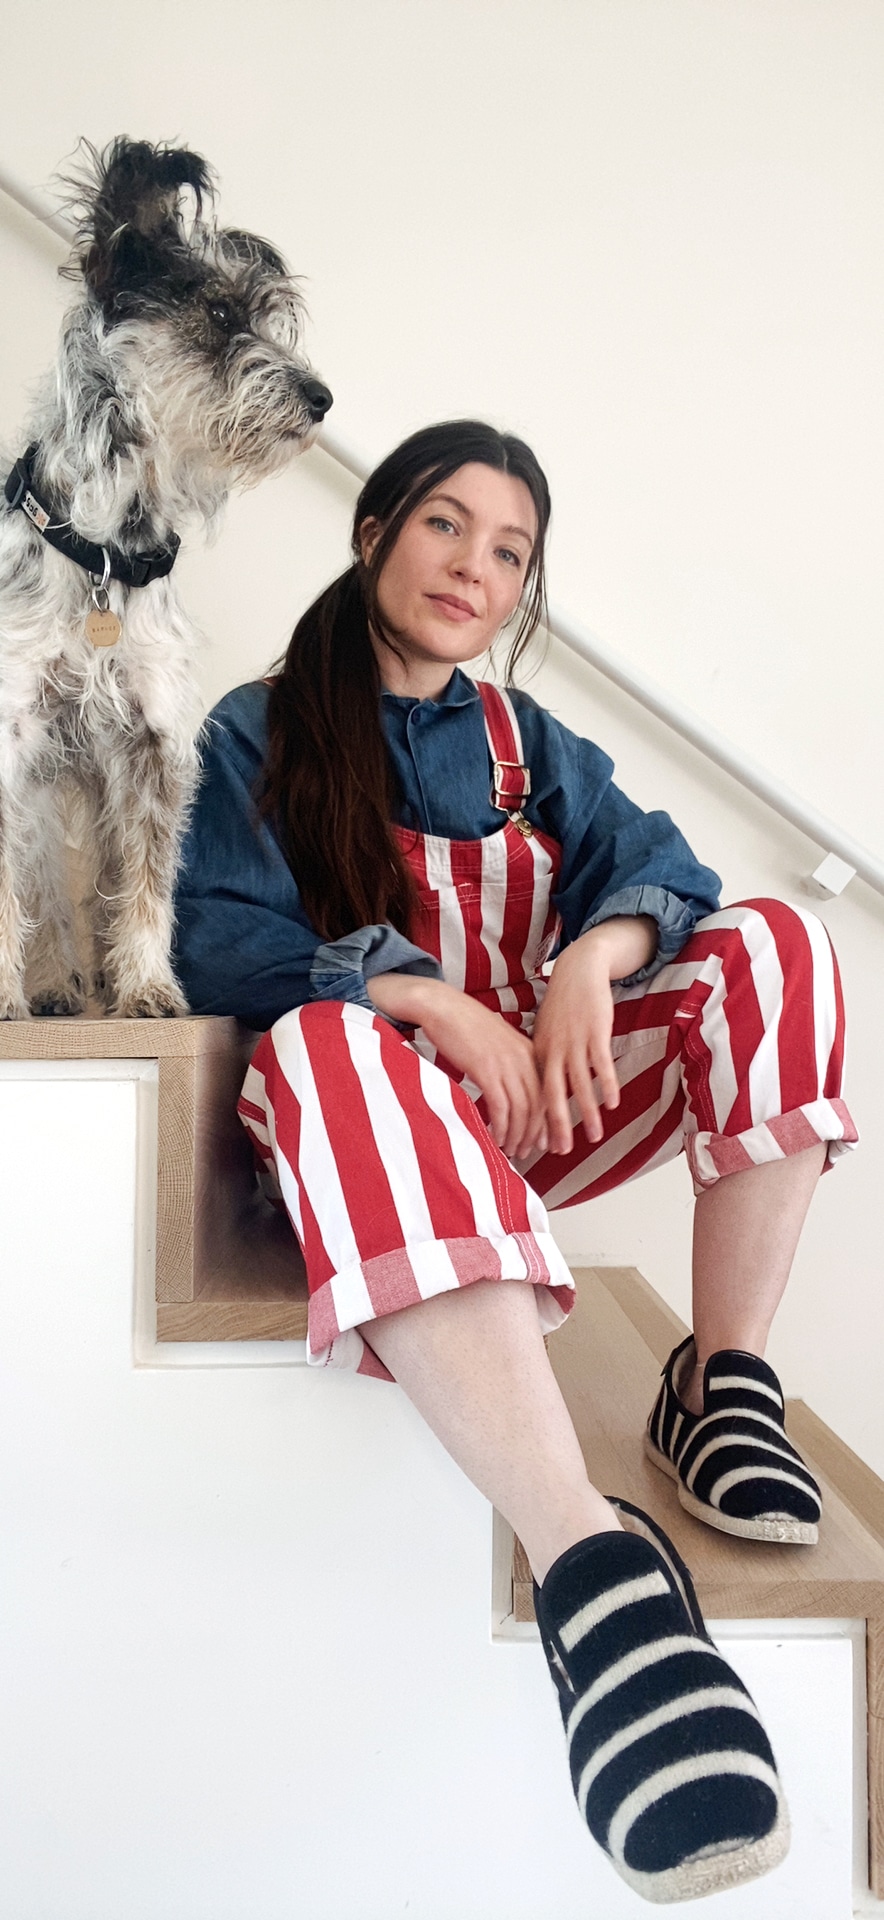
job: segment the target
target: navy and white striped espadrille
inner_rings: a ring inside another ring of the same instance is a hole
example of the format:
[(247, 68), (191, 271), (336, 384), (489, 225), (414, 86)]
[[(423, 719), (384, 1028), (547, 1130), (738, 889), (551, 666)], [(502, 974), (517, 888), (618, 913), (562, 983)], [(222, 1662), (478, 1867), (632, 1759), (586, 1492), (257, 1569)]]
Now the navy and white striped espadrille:
[(553, 1565), (535, 1596), (536, 1613), (567, 1736), (572, 1782), (580, 1813), (619, 1874), (639, 1895), (658, 1903), (686, 1900), (742, 1884), (777, 1866), (789, 1847), (789, 1821), (772, 1751), (751, 1696), (708, 1637), (689, 1573), (666, 1536), (648, 1516), (624, 1502), (612, 1500), (629, 1532), (597, 1534), (568, 1549)]
[(721, 1530), (752, 1539), (801, 1544), (816, 1544), (821, 1507), (820, 1486), (785, 1435), (785, 1409), (782, 1389), (774, 1371), (761, 1358), (735, 1350), (724, 1350), (711, 1356), (704, 1369), (704, 1412), (693, 1414), (678, 1396), (678, 1382), (694, 1364), (694, 1338), (690, 1336), (672, 1352), (663, 1372), (663, 1383), (648, 1424), (644, 1448), (650, 1460), (677, 1482), (680, 1504), (692, 1515)]

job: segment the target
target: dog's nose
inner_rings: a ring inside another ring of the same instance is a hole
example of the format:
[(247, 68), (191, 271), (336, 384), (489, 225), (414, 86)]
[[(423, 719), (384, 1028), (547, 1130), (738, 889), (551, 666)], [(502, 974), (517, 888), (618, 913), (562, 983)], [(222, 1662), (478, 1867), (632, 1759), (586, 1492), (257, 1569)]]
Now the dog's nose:
[(333, 403), (333, 397), (329, 389), (317, 379), (309, 379), (304, 382), (303, 390), (304, 395), (314, 420), (319, 421), (323, 419)]

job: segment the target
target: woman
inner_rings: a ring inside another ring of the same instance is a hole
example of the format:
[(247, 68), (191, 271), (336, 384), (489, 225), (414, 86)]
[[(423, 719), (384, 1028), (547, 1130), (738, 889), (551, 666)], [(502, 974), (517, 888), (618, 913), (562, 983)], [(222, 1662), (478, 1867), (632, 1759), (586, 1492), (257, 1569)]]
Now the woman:
[(644, 814), (611, 784), (612, 763), (519, 692), (477, 686), (460, 671), (516, 620), (509, 674), (542, 617), (549, 491), (525, 444), (468, 420), (414, 434), (371, 475), (356, 506), (352, 565), (300, 619), (279, 676), (231, 693), (214, 712), (179, 891), (177, 968), (194, 1011), (236, 1014), (265, 1032), (242, 1090), (241, 1114), (304, 1247), (310, 1291), (308, 1359), (396, 1379), (467, 1474), (517, 1529), (536, 1577), (538, 1620), (569, 1736), (572, 1777), (582, 1814), (624, 1879), (651, 1899), (680, 1899), (740, 1882), (782, 1858), (789, 1828), (769, 1746), (745, 1690), (707, 1640), (688, 1573), (654, 1522), (593, 1488), (543, 1344), (571, 1305), (574, 1284), (548, 1230), (545, 1207), (575, 1204), (685, 1149), (697, 1190), (693, 1335), (670, 1359), (645, 1444), (693, 1514), (754, 1539), (815, 1540), (819, 1489), (785, 1437), (781, 1388), (761, 1356), (808, 1203), (822, 1167), (857, 1138), (840, 1096), (842, 1022), (836, 969), (824, 928), (775, 901), (717, 911), (717, 877), (699, 865), (665, 813)]

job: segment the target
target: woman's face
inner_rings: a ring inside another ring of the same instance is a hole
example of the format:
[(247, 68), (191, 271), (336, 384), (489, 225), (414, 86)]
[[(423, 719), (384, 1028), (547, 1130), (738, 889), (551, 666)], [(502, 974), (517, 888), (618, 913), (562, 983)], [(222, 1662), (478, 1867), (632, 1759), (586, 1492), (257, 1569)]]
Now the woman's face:
[[(383, 684), (391, 691), (433, 699), (443, 690), (455, 665), (474, 659), (486, 651), (519, 602), (537, 532), (537, 519), (530, 491), (524, 481), (479, 463), (467, 463), (447, 479), (409, 516), (380, 574), (377, 594), (379, 611), (402, 659), (378, 636), (371, 636), (380, 662)], [(379, 535), (380, 524), (367, 520), (361, 528), (362, 554), (368, 558)]]

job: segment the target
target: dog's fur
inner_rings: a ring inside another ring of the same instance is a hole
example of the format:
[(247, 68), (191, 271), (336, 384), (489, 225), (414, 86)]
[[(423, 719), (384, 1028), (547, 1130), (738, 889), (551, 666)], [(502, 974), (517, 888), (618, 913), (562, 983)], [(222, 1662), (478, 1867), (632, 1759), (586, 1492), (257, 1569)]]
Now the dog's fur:
[[(64, 322), (57, 364), (44, 388), (26, 439), (38, 442), (33, 489), (79, 536), (129, 554), (163, 546), (173, 532), (212, 525), (232, 485), (252, 485), (312, 442), (331, 399), (298, 350), (302, 306), (280, 255), (258, 236), (213, 224), (210, 170), (195, 153), (120, 138), (101, 155), (88, 148), (87, 174), (76, 183), (77, 236), (67, 273), (81, 282), (81, 295)], [(92, 603), (90, 574), (44, 541), (27, 517), (0, 498), (0, 1019), (82, 1011), (98, 979), (108, 1012), (122, 1016), (154, 1016), (187, 1011), (169, 962), (171, 897), (181, 833), (195, 785), (200, 705), (192, 667), (196, 638), (168, 575), (136, 589), (109, 582), (110, 605), (123, 625), (115, 646), (93, 648), (84, 626)], [(74, 917), (65, 882), (65, 795), (73, 788), (80, 796), (96, 861), (93, 981), (75, 951)]]

